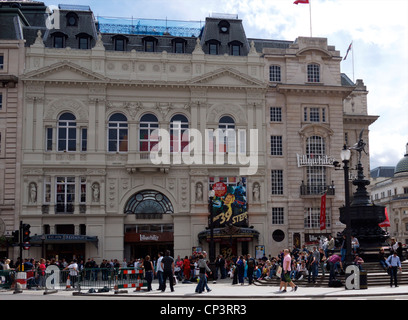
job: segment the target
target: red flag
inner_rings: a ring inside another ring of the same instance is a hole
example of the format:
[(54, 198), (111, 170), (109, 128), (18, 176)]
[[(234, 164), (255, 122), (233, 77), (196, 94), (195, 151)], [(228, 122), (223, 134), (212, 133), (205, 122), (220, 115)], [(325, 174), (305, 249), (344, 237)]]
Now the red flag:
[(390, 223), (387, 211), (387, 208), (385, 208), (385, 215), (386, 219), (381, 223), (378, 225), (381, 227), (389, 227), (391, 226)]
[(351, 42), (347, 50), (346, 55), (343, 60), (346, 60), (347, 57), (352, 48), (352, 44)]
[(321, 198), (320, 219), (320, 230), (322, 230), (326, 229), (326, 193), (324, 193), (324, 194)]
[(303, 4), (309, 4), (309, 0), (297, 0), (293, 3), (295, 4), (296, 4), (296, 5), (300, 3)]

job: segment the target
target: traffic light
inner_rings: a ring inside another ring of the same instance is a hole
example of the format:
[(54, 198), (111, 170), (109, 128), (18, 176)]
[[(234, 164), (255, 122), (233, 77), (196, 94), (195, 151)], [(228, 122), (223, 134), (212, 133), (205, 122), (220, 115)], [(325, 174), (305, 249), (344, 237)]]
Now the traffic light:
[(18, 243), (16, 244), (20, 243), (19, 230), (16, 230), (12, 232), (13, 239), (13, 243)]
[(30, 225), (28, 224), (23, 224), (23, 243), (29, 243), (31, 238), (30, 235), (31, 231), (30, 233)]

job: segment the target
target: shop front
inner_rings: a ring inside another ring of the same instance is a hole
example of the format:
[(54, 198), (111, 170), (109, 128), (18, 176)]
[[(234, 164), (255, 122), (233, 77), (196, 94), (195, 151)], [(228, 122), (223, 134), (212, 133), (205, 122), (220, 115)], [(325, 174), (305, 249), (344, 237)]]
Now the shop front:
[(98, 248), (99, 241), (97, 236), (78, 235), (70, 234), (44, 234), (42, 235), (36, 235), (32, 236), (30, 242), (31, 246), (41, 248), (41, 256), (47, 259), (56, 258), (54, 259), (60, 260), (64, 259), (69, 263), (72, 259), (76, 259), (79, 261), (84, 260), (86, 256), (86, 246), (91, 245)]

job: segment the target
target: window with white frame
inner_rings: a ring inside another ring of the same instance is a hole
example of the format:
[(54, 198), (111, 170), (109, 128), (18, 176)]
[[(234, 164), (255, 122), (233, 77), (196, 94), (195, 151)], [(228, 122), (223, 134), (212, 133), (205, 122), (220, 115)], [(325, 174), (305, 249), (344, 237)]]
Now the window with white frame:
[(87, 152), (87, 137), (88, 133), (87, 128), (81, 128), (81, 151), (85, 152), (86, 150)]
[(4, 55), (2, 54), (0, 54), (0, 70), (3, 70), (4, 68)]
[(271, 65), (269, 68), (269, 81), (274, 82), (281, 82), (281, 67), (278, 65)]
[(304, 107), (304, 114), (303, 118), (304, 122), (323, 122), (323, 123), (327, 122), (326, 112), (326, 108), (324, 107)]
[(183, 152), (189, 152), (188, 144), (189, 146), (189, 135), (188, 131), (189, 127), (188, 120), (184, 115), (179, 114), (172, 117), (170, 123), (170, 152), (176, 153)]
[[(320, 228), (320, 207), (306, 207), (308, 208), (304, 208), (304, 228), (307, 229), (315, 229)], [(331, 226), (331, 221), (330, 208), (326, 208), (326, 228), (330, 228)]]
[(315, 82), (320, 82), (320, 65), (318, 64), (313, 63), (307, 65), (307, 81), (317, 83)]
[(324, 156), (326, 152), (325, 140), (323, 137), (319, 136), (311, 136), (307, 138), (306, 145), (306, 153), (308, 157), (312, 158), (316, 156)]
[(128, 152), (128, 125), (126, 116), (120, 113), (116, 113), (111, 115), (109, 119), (108, 128), (108, 152)]
[(283, 195), (283, 170), (271, 170), (271, 187), (272, 195)]
[(3, 95), (0, 91), (0, 110), (3, 110)]
[(75, 193), (75, 177), (56, 177), (56, 213), (74, 213)]
[(220, 137), (219, 135), (220, 140), (219, 151), (222, 152), (235, 152), (236, 140), (235, 123), (233, 119), (229, 116), (224, 116), (219, 120), (219, 124), (218, 128), (220, 129)]
[(51, 127), (47, 127), (45, 128), (46, 132), (46, 136), (45, 134), (46, 139), (45, 144), (45, 150), (48, 151), (52, 151), (53, 137), (53, 128)]
[(230, 186), (238, 186), (240, 182), (241, 183), (242, 183), (241, 179), (239, 177), (231, 176), (228, 177), (224, 176), (222, 177), (209, 177), (209, 186), (211, 191), (213, 185), (218, 182), (220, 182), (224, 183), (227, 187)]
[(80, 203), (86, 203), (86, 177), (80, 177)]
[(44, 204), (49, 204), (51, 201), (51, 178), (50, 176), (46, 176), (44, 179)]
[(280, 107), (271, 107), (270, 110), (270, 121), (273, 122), (282, 122), (282, 108)]
[(275, 225), (283, 225), (284, 223), (284, 208), (280, 207), (276, 207), (278, 208), (272, 208), (272, 224)]
[(271, 136), (270, 144), (271, 146), (271, 155), (277, 156), (281, 156), (283, 155), (282, 136)]
[[(309, 166), (306, 168), (307, 182), (307, 194), (323, 194), (326, 190), (326, 167), (322, 166)], [(326, 152), (325, 139), (319, 136), (310, 136), (306, 142), (306, 154), (309, 159), (325, 156)]]
[(159, 125), (158, 120), (156, 116), (152, 114), (146, 114), (141, 117), (139, 127), (139, 149), (141, 152), (154, 151), (158, 151), (158, 144), (159, 140), (158, 131)]
[(76, 118), (73, 114), (69, 113), (65, 113), (60, 116), (58, 123), (58, 151), (76, 151)]

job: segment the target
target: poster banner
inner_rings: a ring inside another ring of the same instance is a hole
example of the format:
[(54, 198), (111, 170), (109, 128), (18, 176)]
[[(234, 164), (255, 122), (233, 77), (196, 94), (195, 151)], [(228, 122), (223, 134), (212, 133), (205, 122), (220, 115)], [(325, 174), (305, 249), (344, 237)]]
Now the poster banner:
[[(212, 195), (209, 200), (209, 208), (210, 212), (213, 216), (213, 228), (222, 228), (228, 225), (231, 225), (239, 227), (248, 227), (247, 199), (246, 190), (246, 178), (240, 176), (238, 184), (234, 186), (229, 185), (229, 186), (222, 182), (217, 182), (210, 187), (210, 191), (213, 190)], [(208, 220), (211, 224), (211, 219)]]
[(262, 259), (265, 255), (265, 246), (263, 245), (259, 245), (255, 246), (255, 258), (258, 259)]

